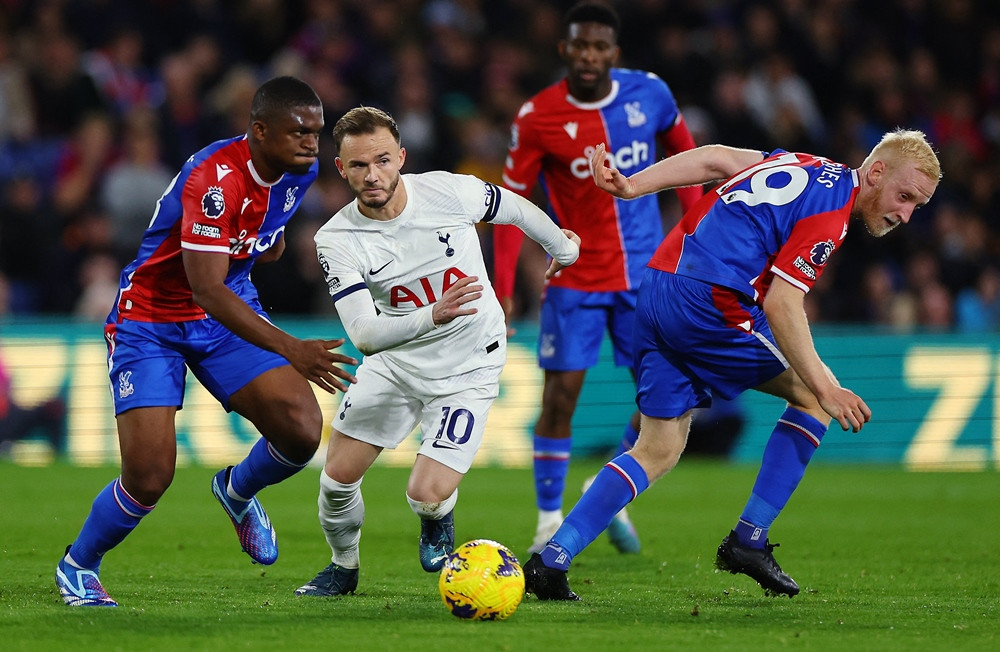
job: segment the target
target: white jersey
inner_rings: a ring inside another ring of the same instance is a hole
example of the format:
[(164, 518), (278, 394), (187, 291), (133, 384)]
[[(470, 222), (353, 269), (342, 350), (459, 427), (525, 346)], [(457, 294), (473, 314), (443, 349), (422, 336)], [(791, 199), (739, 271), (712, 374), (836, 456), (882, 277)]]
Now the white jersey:
[(431, 307), (456, 280), (473, 275), (483, 287), (482, 297), (465, 305), (479, 309), (476, 314), (459, 317), (439, 327), (427, 326), (415, 332), (419, 334), (371, 355), (380, 356), (391, 367), (396, 366), (411, 374), (436, 380), (493, 364), (505, 350), (506, 329), (503, 312), (490, 283), (476, 228), (478, 221), (493, 219), (500, 210), (501, 198), (499, 188), (471, 176), (439, 172), (400, 175), (407, 194), (407, 205), (397, 217), (388, 221), (371, 220), (360, 213), (356, 200), (343, 208), (316, 233), (315, 240), (321, 265), (342, 320), (347, 321), (339, 302), (353, 293), (368, 289), (379, 314), (386, 317), (405, 317), (424, 308), (429, 320)]

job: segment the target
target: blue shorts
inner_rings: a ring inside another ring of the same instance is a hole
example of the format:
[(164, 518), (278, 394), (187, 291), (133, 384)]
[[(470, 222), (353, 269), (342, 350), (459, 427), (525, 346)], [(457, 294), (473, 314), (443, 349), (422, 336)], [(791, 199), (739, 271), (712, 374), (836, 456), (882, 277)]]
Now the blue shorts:
[(589, 292), (559, 287), (547, 287), (540, 311), (540, 332), (538, 346), (539, 366), (547, 370), (560, 371), (581, 370), (596, 366), (605, 330), (611, 335), (615, 365), (631, 367), (633, 359), (633, 332), (637, 295), (637, 290), (613, 292)]
[(635, 366), (637, 373), (637, 402), (640, 412), (648, 416), (663, 418), (678, 417), (694, 407), (708, 407), (713, 393), (728, 400), (781, 374), (789, 366), (777, 347), (762, 309), (739, 293), (700, 281), (650, 268), (646, 270), (637, 307), (635, 330)]
[(205, 388), (229, 411), (229, 398), (237, 391), (261, 374), (273, 368), (289, 364), (286, 358), (260, 348), (242, 339), (213, 319), (207, 319), (172, 323), (123, 320), (119, 323), (105, 325), (105, 335), (108, 346), (109, 375), (116, 416), (127, 410), (140, 407), (182, 406), (185, 386), (186, 368), (190, 369)]

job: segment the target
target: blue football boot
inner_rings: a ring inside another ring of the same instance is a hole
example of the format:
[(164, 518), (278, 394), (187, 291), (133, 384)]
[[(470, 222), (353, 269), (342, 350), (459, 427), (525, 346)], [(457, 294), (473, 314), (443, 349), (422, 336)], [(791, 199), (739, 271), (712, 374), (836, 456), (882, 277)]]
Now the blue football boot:
[(212, 493), (223, 507), (233, 523), (243, 550), (248, 554), (255, 563), (266, 565), (274, 564), (278, 556), (276, 533), (267, 515), (256, 497), (244, 502), (233, 499), (226, 493), (232, 466), (215, 473), (212, 484)]
[(82, 569), (70, 564), (64, 556), (58, 563), (55, 575), (55, 582), (65, 603), (70, 606), (118, 607), (118, 603), (110, 597), (101, 584), (96, 570)]

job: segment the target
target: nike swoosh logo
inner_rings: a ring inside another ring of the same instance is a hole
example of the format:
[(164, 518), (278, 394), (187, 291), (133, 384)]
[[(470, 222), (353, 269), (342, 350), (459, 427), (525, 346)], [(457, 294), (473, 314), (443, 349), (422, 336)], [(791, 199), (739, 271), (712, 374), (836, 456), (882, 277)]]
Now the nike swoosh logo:
[(376, 269), (372, 268), (370, 268), (369, 273), (371, 275), (375, 275), (384, 270), (387, 266), (393, 262), (391, 259), (390, 261), (386, 263), (382, 266)]
[(435, 440), (432, 444), (432, 447), (439, 448), (449, 449), (454, 450), (460, 450), (458, 446), (444, 443), (439, 440)]

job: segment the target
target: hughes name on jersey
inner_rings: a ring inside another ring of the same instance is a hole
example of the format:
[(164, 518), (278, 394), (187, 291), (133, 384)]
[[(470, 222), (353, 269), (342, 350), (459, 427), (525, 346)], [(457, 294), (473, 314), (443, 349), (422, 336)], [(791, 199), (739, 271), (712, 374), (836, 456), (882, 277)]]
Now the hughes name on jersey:
[(314, 163), (306, 174), (285, 174), (273, 183), (264, 182), (253, 167), (246, 135), (214, 143), (190, 157), (158, 201), (151, 221), (143, 237), (137, 258), (122, 271), (118, 300), (108, 319), (110, 324), (125, 318), (138, 321), (176, 322), (203, 319), (207, 314), (193, 300), (182, 260), (182, 249), (227, 254), (231, 260), (225, 284), (252, 307), (259, 308), (256, 290), (250, 280), (250, 270), (255, 259), (279, 240), (288, 221), (317, 175), (318, 163)]
[(856, 170), (817, 156), (776, 150), (761, 162), (745, 169), (705, 195), (667, 236), (649, 263), (650, 267), (694, 278), (734, 290), (758, 302), (762, 300), (775, 274), (807, 293), (821, 274), (830, 256), (846, 236), (850, 215), (859, 188)]

